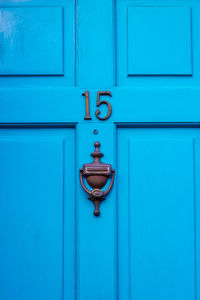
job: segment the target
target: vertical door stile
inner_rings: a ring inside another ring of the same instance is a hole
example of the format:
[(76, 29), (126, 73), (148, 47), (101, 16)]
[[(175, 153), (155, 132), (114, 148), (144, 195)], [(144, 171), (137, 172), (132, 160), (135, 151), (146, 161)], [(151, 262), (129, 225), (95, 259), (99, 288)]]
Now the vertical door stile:
[[(78, 160), (79, 169), (83, 168), (83, 164), (94, 161), (90, 155), (94, 150), (94, 144), (97, 140), (101, 145), (100, 150), (104, 155), (101, 161), (111, 164), (115, 169), (115, 126), (109, 119), (105, 121), (99, 120), (95, 114), (97, 101), (97, 91), (111, 91), (114, 84), (113, 49), (113, 0), (97, 0), (93, 1), (85, 0), (77, 0), (76, 4), (77, 22), (76, 30), (77, 44), (77, 65), (76, 69), (77, 75), (77, 87), (81, 88), (83, 94), (89, 89), (90, 101), (90, 115), (93, 120), (84, 120), (77, 125), (77, 138)], [(116, 234), (115, 222), (116, 218), (115, 213), (115, 183), (112, 190), (100, 204), (100, 216), (96, 218), (93, 214), (94, 208), (92, 201), (88, 200), (88, 196), (79, 184), (80, 188), (77, 197), (77, 247), (78, 255), (77, 270), (78, 274), (77, 293), (77, 300), (94, 300), (107, 299), (112, 300), (116, 299), (116, 291), (115, 287), (116, 283)], [(99, 108), (102, 110), (100, 117), (106, 116), (104, 105)], [(112, 102), (107, 96), (101, 96), (107, 98), (105, 100)], [(106, 187), (110, 182), (110, 178)]]
[[(104, 299), (106, 294), (106, 299), (116, 299), (115, 290), (116, 278), (116, 240), (115, 236), (116, 230), (115, 222), (116, 218), (115, 199), (115, 183), (113, 189), (107, 196), (105, 200), (100, 203), (100, 216), (96, 218), (93, 214), (94, 208), (92, 201), (88, 200), (88, 195), (81, 189), (80, 193), (78, 193), (78, 210), (77, 212), (78, 224), (78, 300), (86, 299), (90, 300), (99, 299)], [(111, 164), (114, 169), (115, 167), (115, 126), (111, 124), (92, 123), (94, 124), (79, 124), (78, 129), (78, 145), (79, 153), (78, 157), (79, 167), (80, 169), (84, 163), (92, 162), (93, 158), (89, 156), (94, 150), (94, 142), (99, 141), (101, 144), (100, 150), (104, 153), (104, 157), (102, 157), (102, 161)], [(93, 132), (94, 128), (99, 132), (96, 136)]]

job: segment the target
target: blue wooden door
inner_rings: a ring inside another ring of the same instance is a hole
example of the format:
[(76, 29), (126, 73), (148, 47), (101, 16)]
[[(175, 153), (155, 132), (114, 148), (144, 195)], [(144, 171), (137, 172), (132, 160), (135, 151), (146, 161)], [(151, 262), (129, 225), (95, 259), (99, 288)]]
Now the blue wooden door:
[[(200, 300), (199, 288), (200, 248), (200, 103), (200, 0), (76, 0), (0, 0), (0, 300), (7, 300), (167, 300)], [(110, 163), (117, 172), (113, 189), (100, 206), (101, 215), (97, 218), (93, 214), (93, 203), (89, 201), (79, 182), (79, 170), (84, 163), (91, 162), (90, 154), (93, 150), (95, 141), (100, 141), (105, 163)], [(86, 97), (81, 95), (89, 90), (89, 113), (92, 119), (85, 119)], [(109, 101), (113, 113), (105, 120), (101, 120), (107, 115), (109, 105), (104, 103), (97, 107), (99, 101)]]

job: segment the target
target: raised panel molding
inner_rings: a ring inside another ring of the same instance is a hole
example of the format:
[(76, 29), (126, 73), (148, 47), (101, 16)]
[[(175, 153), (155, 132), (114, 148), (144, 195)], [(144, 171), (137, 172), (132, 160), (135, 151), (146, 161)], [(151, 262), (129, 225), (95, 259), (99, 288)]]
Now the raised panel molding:
[(141, 7), (128, 7), (127, 21), (128, 31), (128, 39), (127, 43), (128, 53), (128, 66), (127, 68), (128, 76), (135, 75), (192, 75), (191, 32), (191, 8), (187, 7), (166, 7), (145, 6)]
[(1, 7), (0, 10), (0, 75), (63, 75), (64, 71), (63, 64), (63, 7), (10, 7), (5, 8)]

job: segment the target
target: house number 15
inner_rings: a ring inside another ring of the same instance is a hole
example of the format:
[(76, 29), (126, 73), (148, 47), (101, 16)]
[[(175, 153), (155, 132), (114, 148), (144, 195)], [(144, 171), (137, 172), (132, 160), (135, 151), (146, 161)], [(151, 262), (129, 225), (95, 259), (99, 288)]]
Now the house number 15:
[[(100, 111), (98, 108), (95, 113), (95, 114), (98, 119), (103, 121), (104, 120), (108, 119), (110, 117), (112, 110), (111, 104), (107, 101), (104, 100), (100, 101), (100, 97), (103, 96), (108, 96), (112, 97), (112, 96), (111, 92), (107, 91), (100, 91), (98, 92), (97, 93), (97, 99), (96, 106), (98, 107), (102, 104), (104, 104), (108, 106), (108, 112), (106, 116), (104, 117), (100, 117)], [(84, 119), (86, 120), (90, 120), (92, 119), (90, 115), (89, 102), (89, 91), (87, 91), (82, 94), (85, 98), (85, 115)]]

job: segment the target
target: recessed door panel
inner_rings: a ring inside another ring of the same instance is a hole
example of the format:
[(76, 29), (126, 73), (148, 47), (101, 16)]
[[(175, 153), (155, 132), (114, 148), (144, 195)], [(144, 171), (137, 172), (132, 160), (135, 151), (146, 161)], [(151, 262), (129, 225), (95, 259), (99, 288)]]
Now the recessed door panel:
[(119, 299), (133, 299), (137, 300), (146, 299), (164, 300), (170, 299), (177, 300), (181, 299), (188, 300), (195, 299), (196, 281), (196, 232), (196, 204), (198, 200), (196, 192), (198, 163), (199, 157), (199, 130), (169, 129), (120, 129), (118, 133), (118, 214), (119, 218), (118, 223), (119, 250), (118, 254), (119, 272)]
[(73, 290), (75, 272), (74, 259), (74, 189), (74, 133), (72, 129), (60, 130), (43, 130), (20, 129), (16, 130), (1, 130), (0, 146), (1, 150), (0, 177), (1, 184), (0, 195), (0, 238), (1, 242), (0, 253), (0, 267), (1, 271), (0, 292), (0, 299), (7, 300), (13, 298), (17, 300), (34, 299), (61, 299), (67, 292), (68, 298), (74, 299)]
[(16, 7), (4, 8), (0, 7), (1, 33), (1, 37), (0, 41), (1, 45), (1, 52), (0, 75), (63, 75), (63, 11), (61, 7)]

